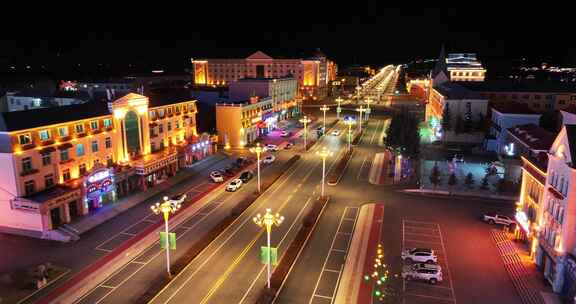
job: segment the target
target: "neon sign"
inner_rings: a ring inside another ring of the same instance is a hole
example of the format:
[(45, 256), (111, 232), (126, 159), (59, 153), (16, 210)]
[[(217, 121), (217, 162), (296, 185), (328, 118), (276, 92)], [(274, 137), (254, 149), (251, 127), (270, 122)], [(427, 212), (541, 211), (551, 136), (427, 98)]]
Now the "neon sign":
[(515, 218), (522, 228), (529, 234), (530, 232), (530, 222), (525, 212), (521, 211), (517, 211), (515, 215)]
[(110, 177), (110, 174), (108, 170), (102, 170), (104, 171), (99, 171), (94, 173), (90, 176), (88, 178), (88, 182), (90, 183), (94, 183), (107, 178)]

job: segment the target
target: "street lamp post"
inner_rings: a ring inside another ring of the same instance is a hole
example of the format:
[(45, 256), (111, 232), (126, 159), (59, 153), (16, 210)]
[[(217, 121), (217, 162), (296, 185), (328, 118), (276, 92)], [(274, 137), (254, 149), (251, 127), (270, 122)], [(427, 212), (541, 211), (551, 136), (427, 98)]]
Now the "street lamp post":
[(256, 154), (257, 156), (257, 177), (258, 189), (258, 193), (262, 192), (261, 191), (261, 187), (260, 168), (260, 154), (267, 151), (266, 147), (264, 147), (260, 146), (260, 143), (257, 143), (255, 147), (250, 148), (249, 151)]
[(326, 159), (334, 154), (333, 153), (333, 152), (323, 147), (322, 150), (316, 152), (322, 159), (323, 164), (322, 169), (322, 179), (321, 194), (321, 198), (324, 198), (325, 196), (325, 190), (324, 192), (325, 186), (325, 175)]
[(165, 238), (166, 242), (165, 244), (166, 250), (167, 272), (169, 277), (171, 277), (170, 262), (170, 256), (169, 252), (170, 248), (169, 241), (169, 226), (168, 222), (170, 213), (175, 213), (181, 206), (181, 202), (186, 198), (185, 194), (182, 198), (176, 201), (172, 200), (165, 196), (163, 198), (164, 201), (161, 203), (157, 203), (151, 206), (151, 210), (156, 214), (162, 214), (164, 219), (165, 227)]
[(361, 114), (367, 110), (364, 107), (363, 109), (363, 105), (360, 105), (360, 107), (355, 109), (357, 110), (355, 111), (359, 112), (359, 130), (361, 133), (362, 129), (362, 118), (363, 114)]
[(350, 151), (351, 147), (351, 141), (352, 133), (351, 135), (352, 130), (352, 126), (355, 124), (355, 120), (353, 118), (349, 117), (348, 116), (345, 120), (345, 123), (348, 127), (348, 151)]
[(340, 117), (341, 110), (341, 106), (340, 105), (343, 100), (341, 97), (337, 97), (339, 98), (336, 98), (337, 106), (336, 113), (337, 111), (337, 119), (341, 118)]
[(321, 108), (320, 106), (320, 110), (323, 111), (323, 135), (325, 135), (326, 130), (325, 126), (326, 128), (326, 113), (329, 109), (330, 108), (325, 105), (324, 104)]
[(278, 226), (284, 221), (284, 217), (277, 213), (273, 215), (270, 208), (267, 208), (263, 217), (261, 214), (257, 214), (253, 219), (254, 223), (261, 227), (265, 227), (267, 234), (268, 259), (267, 264), (267, 286), (270, 290), (271, 268), (271, 244), (270, 240), (271, 230), (274, 225)]
[(374, 102), (373, 101), (371, 98), (366, 98), (364, 102), (367, 104), (366, 113), (366, 121), (368, 121), (369, 120), (369, 116), (371, 112), (370, 104)]
[(311, 118), (310, 120), (307, 116), (305, 116), (299, 120), (299, 122), (304, 124), (304, 150), (306, 153), (307, 149), (307, 124), (311, 122)]
[(360, 98), (360, 91), (362, 88), (359, 84), (357, 87), (356, 85), (357, 97), (358, 102)]

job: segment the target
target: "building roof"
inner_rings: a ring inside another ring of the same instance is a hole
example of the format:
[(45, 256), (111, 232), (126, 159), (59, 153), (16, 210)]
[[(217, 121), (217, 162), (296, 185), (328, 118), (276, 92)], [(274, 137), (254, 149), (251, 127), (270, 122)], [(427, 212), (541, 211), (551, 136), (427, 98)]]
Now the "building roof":
[(530, 108), (527, 104), (523, 103), (515, 102), (501, 102), (497, 103), (492, 103), (491, 106), (492, 109), (504, 114), (514, 114), (535, 115), (542, 115), (537, 113), (530, 109)]
[(463, 86), (458, 83), (450, 82), (445, 82), (435, 87), (436, 90), (443, 95), (447, 99), (481, 99), (481, 97), (478, 93), (470, 91)]
[[(50, 125), (64, 123), (77, 120), (88, 119), (101, 116), (110, 115), (107, 101), (94, 101), (76, 105), (43, 108), (24, 111), (8, 112), (0, 113), (0, 131), (8, 132), (35, 128)], [(148, 95), (150, 108), (178, 103), (192, 100), (189, 90), (180, 90), (171, 89), (167, 90), (157, 90)]]
[(472, 82), (463, 83), (468, 89), (477, 92), (529, 92), (552, 93), (576, 93), (576, 87), (572, 84), (555, 81), (547, 81), (529, 80), (525, 81), (503, 80), (498, 80), (496, 81)]
[(275, 80), (296, 79), (293, 77), (295, 76), (288, 75), (284, 76), (278, 77), (273, 77), (265, 78), (267, 77), (253, 78), (242, 78), (237, 80), (236, 82), (247, 82), (258, 81), (267, 82)]
[(273, 58), (266, 54), (261, 51), (258, 51), (254, 53), (246, 58), (246, 59), (255, 60), (269, 60), (273, 59)]
[(82, 104), (58, 107), (43, 108), (24, 111), (8, 112), (0, 113), (0, 131), (8, 131), (6, 132), (35, 128), (48, 125), (63, 123), (75, 120), (87, 119), (92, 117), (96, 117), (110, 114), (107, 103), (103, 102), (88, 102)]
[(61, 196), (67, 193), (74, 191), (78, 191), (79, 190), (63, 185), (55, 185), (55, 186), (33, 194), (24, 198), (36, 202), (40, 203), (44, 203)]
[(553, 143), (555, 139), (556, 135), (534, 124), (524, 124), (526, 125), (521, 125), (507, 129), (510, 134), (511, 134), (528, 147), (533, 150), (541, 150), (545, 151), (549, 150)]

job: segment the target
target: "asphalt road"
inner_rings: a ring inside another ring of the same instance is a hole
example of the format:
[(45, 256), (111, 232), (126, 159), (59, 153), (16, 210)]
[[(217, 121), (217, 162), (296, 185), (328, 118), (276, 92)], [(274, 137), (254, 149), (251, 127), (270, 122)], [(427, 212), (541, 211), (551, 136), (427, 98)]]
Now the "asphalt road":
[(493, 227), (482, 222), (478, 218), (483, 212), (494, 211), (510, 214), (513, 210), (513, 205), (484, 200), (431, 198), (400, 193), (389, 187), (375, 186), (368, 183), (365, 168), (368, 161), (379, 149), (376, 144), (383, 124), (373, 117), (363, 138), (362, 145), (358, 147), (345, 176), (335, 188), (329, 188), (330, 202), (310, 242), (298, 260), (275, 303), (331, 303), (338, 283), (359, 207), (368, 202), (385, 204), (381, 242), (385, 249), (385, 261), (391, 268), (391, 274), (399, 274), (402, 265), (400, 254), (403, 246), (433, 247), (439, 252), (440, 262), (444, 269), (444, 282), (436, 286), (415, 282), (405, 282), (400, 279), (392, 279), (390, 286), (399, 296), (388, 303), (521, 303), (506, 273), (497, 250), (491, 240), (489, 232)]
[[(260, 246), (266, 245), (266, 236), (264, 230), (252, 223), (252, 218), (258, 213), (263, 213), (266, 208), (271, 208), (274, 213), (278, 212), (284, 216), (285, 220), (279, 227), (275, 227), (272, 232), (272, 246), (277, 248), (281, 255), (295, 235), (305, 213), (311, 206), (311, 202), (319, 195), (319, 184), (321, 180), (321, 159), (314, 153), (323, 145), (336, 152), (344, 146), (340, 137), (327, 136), (304, 155), (298, 164), (291, 169), (253, 204), (230, 228), (225, 231), (207, 248), (150, 303), (253, 303), (266, 280), (265, 265), (261, 264), (259, 256)], [(327, 162), (327, 167), (331, 166), (335, 158)]]

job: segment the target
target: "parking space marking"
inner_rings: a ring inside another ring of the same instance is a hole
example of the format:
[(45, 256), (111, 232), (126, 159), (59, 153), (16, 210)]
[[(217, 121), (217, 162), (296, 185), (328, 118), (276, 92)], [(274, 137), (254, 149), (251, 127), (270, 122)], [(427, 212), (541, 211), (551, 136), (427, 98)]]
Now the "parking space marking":
[(126, 235), (131, 236), (135, 236), (136, 234), (125, 232), (120, 233)]
[[(336, 249), (335, 246), (338, 235), (341, 230), (343, 221), (346, 219), (347, 212), (350, 210), (355, 210), (354, 215), (358, 214), (359, 207), (345, 207), (341, 217), (337, 228), (333, 238), (331, 244), (330, 248), (322, 266), (320, 273), (317, 280), (313, 291), (308, 303), (312, 304), (316, 297), (321, 298), (328, 299), (332, 302), (333, 297), (329, 297), (323, 296), (317, 294), (319, 286), (323, 276), (324, 272), (334, 273), (338, 273), (335, 285), (333, 288), (333, 296), (337, 289), (339, 283), (342, 270), (343, 264), (340, 265), (340, 270), (336, 271), (332, 269), (327, 269), (326, 267), (329, 259), (333, 252), (337, 252), (346, 254), (351, 242), (351, 237), (348, 236), (348, 238), (346, 246), (346, 250), (340, 249)], [(354, 228), (356, 223), (356, 218), (354, 218), (350, 233), (354, 232)]]
[[(456, 298), (454, 288), (446, 254), (446, 249), (444, 244), (440, 225), (436, 223), (402, 219), (402, 248), (405, 249), (411, 247), (406, 245), (411, 245), (418, 246), (419, 244), (426, 245), (435, 250), (438, 260), (438, 264), (442, 266), (445, 270), (445, 276), (447, 276), (447, 286), (437, 285), (430, 285), (422, 283), (410, 281), (408, 284), (404, 279), (402, 286), (404, 294), (403, 303), (406, 303), (406, 297), (416, 297), (429, 299), (438, 301), (456, 303)], [(427, 292), (434, 293), (433, 290), (439, 291), (444, 290), (449, 292), (450, 297), (443, 297), (435, 295), (426, 294)]]

